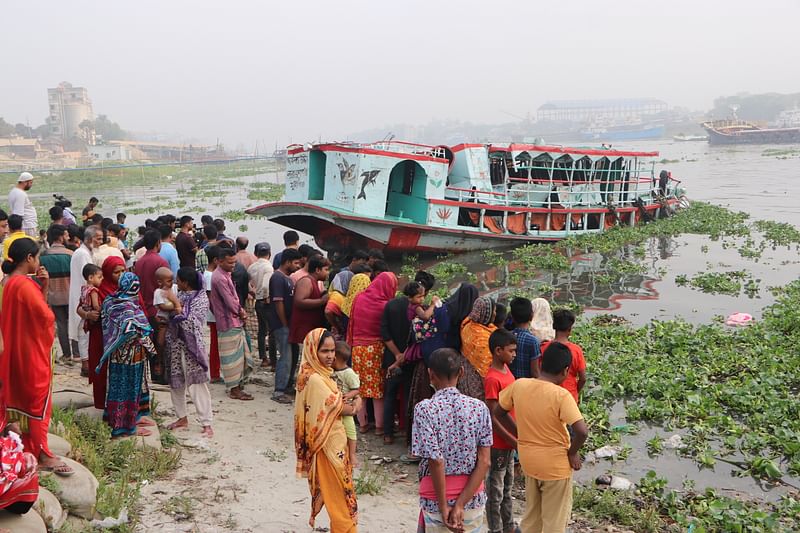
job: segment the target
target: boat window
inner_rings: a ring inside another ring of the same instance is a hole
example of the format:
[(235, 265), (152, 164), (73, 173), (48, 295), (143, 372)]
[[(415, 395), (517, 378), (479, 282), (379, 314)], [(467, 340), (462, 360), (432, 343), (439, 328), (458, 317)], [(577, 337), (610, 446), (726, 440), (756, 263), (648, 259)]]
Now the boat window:
[(567, 186), (569, 182), (571, 172), (572, 172), (573, 161), (570, 155), (565, 155), (555, 160), (553, 176), (553, 180), (557, 186)]
[(552, 166), (553, 158), (548, 154), (542, 154), (531, 160), (531, 178), (537, 182), (548, 182), (550, 178), (550, 170)]
[(573, 175), (573, 182), (585, 182), (590, 180), (591, 174), (592, 162), (589, 157), (583, 157), (575, 162), (575, 169)]
[(506, 167), (506, 163), (501, 154), (501, 157), (492, 156), (490, 160), (490, 176), (492, 185), (497, 185), (503, 183), (505, 179)]

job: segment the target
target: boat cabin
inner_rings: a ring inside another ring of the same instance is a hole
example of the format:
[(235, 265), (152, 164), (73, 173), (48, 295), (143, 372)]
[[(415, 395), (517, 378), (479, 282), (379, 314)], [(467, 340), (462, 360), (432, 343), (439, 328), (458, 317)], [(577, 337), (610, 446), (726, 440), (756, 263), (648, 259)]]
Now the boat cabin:
[(371, 220), (521, 237), (547, 239), (562, 238), (568, 234), (598, 231), (617, 223), (634, 224), (655, 206), (661, 192), (674, 197), (677, 182), (673, 180), (662, 191), (655, 174), (655, 158), (659, 153), (519, 144), (461, 144), (453, 147), (387, 141), (367, 144), (333, 143), (288, 147), (285, 201), (319, 206), (338, 213)]

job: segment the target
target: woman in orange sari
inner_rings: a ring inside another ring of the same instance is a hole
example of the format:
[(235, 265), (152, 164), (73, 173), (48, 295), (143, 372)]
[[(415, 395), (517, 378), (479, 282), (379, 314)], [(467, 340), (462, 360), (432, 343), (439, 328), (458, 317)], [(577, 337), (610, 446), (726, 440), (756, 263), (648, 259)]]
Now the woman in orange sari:
[(313, 529), (316, 517), (325, 505), (329, 516), (331, 533), (355, 533), (357, 529), (357, 502), (352, 476), (352, 466), (349, 461), (347, 438), (341, 418), (342, 415), (354, 415), (359, 407), (360, 400), (356, 399), (353, 404), (346, 404), (336, 383), (332, 378), (332, 367), (335, 357), (335, 343), (332, 333), (322, 328), (317, 328), (308, 333), (304, 341), (302, 362), (297, 380), (297, 392), (295, 408), (295, 444), (297, 461), (296, 470), (298, 477), (307, 477), (312, 500), (309, 524)]
[(38, 459), (39, 470), (50, 471), (62, 476), (72, 475), (74, 471), (50, 452), (47, 438), (52, 408), (52, 352), (55, 318), (45, 299), (49, 283), (48, 272), (39, 264), (39, 245), (31, 239), (19, 239), (10, 246), (7, 260), (3, 261), (2, 270), (6, 276), (0, 312), (0, 328), (5, 347), (0, 357), (0, 380), (4, 385), (1, 404), (5, 405), (8, 422), (17, 422), (21, 430), (24, 449)]
[(493, 323), (496, 309), (493, 300), (487, 297), (479, 297), (474, 302), (472, 311), (462, 323), (461, 328), (462, 353), (482, 378), (486, 376), (492, 359), (488, 341), (489, 337), (497, 328)]

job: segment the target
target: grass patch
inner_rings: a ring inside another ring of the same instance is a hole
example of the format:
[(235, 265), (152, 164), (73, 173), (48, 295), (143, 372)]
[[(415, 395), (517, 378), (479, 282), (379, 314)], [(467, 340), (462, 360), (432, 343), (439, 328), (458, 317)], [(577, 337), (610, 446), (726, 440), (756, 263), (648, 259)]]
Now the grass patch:
[(371, 468), (363, 468), (354, 479), (356, 494), (361, 495), (378, 495), (382, 493), (384, 488), (388, 481), (388, 474), (383, 470)]
[[(137, 446), (133, 439), (110, 440), (110, 427), (98, 419), (84, 415), (76, 415), (73, 409), (65, 410), (53, 408), (53, 418), (55, 426), (63, 429), (60, 434), (72, 445), (72, 458), (86, 466), (99, 481), (97, 496), (97, 511), (103, 516), (117, 517), (122, 509), (127, 509), (132, 519), (129, 523), (114, 529), (121, 533), (133, 532), (136, 525), (136, 512), (138, 508), (140, 482), (166, 477), (177, 468), (181, 455), (180, 450), (176, 447), (163, 450)], [(162, 433), (162, 444), (173, 446), (177, 441)]]

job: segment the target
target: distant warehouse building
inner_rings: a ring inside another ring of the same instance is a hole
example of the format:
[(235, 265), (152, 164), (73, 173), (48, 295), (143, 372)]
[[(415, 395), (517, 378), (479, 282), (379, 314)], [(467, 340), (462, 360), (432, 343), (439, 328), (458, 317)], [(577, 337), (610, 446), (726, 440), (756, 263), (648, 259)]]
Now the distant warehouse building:
[(634, 98), (630, 99), (569, 100), (548, 101), (537, 109), (537, 121), (555, 121), (588, 122), (599, 119), (629, 119), (633, 117), (643, 117), (660, 114), (668, 110), (668, 106), (664, 101), (653, 98)]
[(87, 146), (88, 155), (94, 160), (99, 161), (123, 161), (144, 159), (145, 155), (142, 151), (131, 146), (124, 144), (111, 143), (110, 144)]

